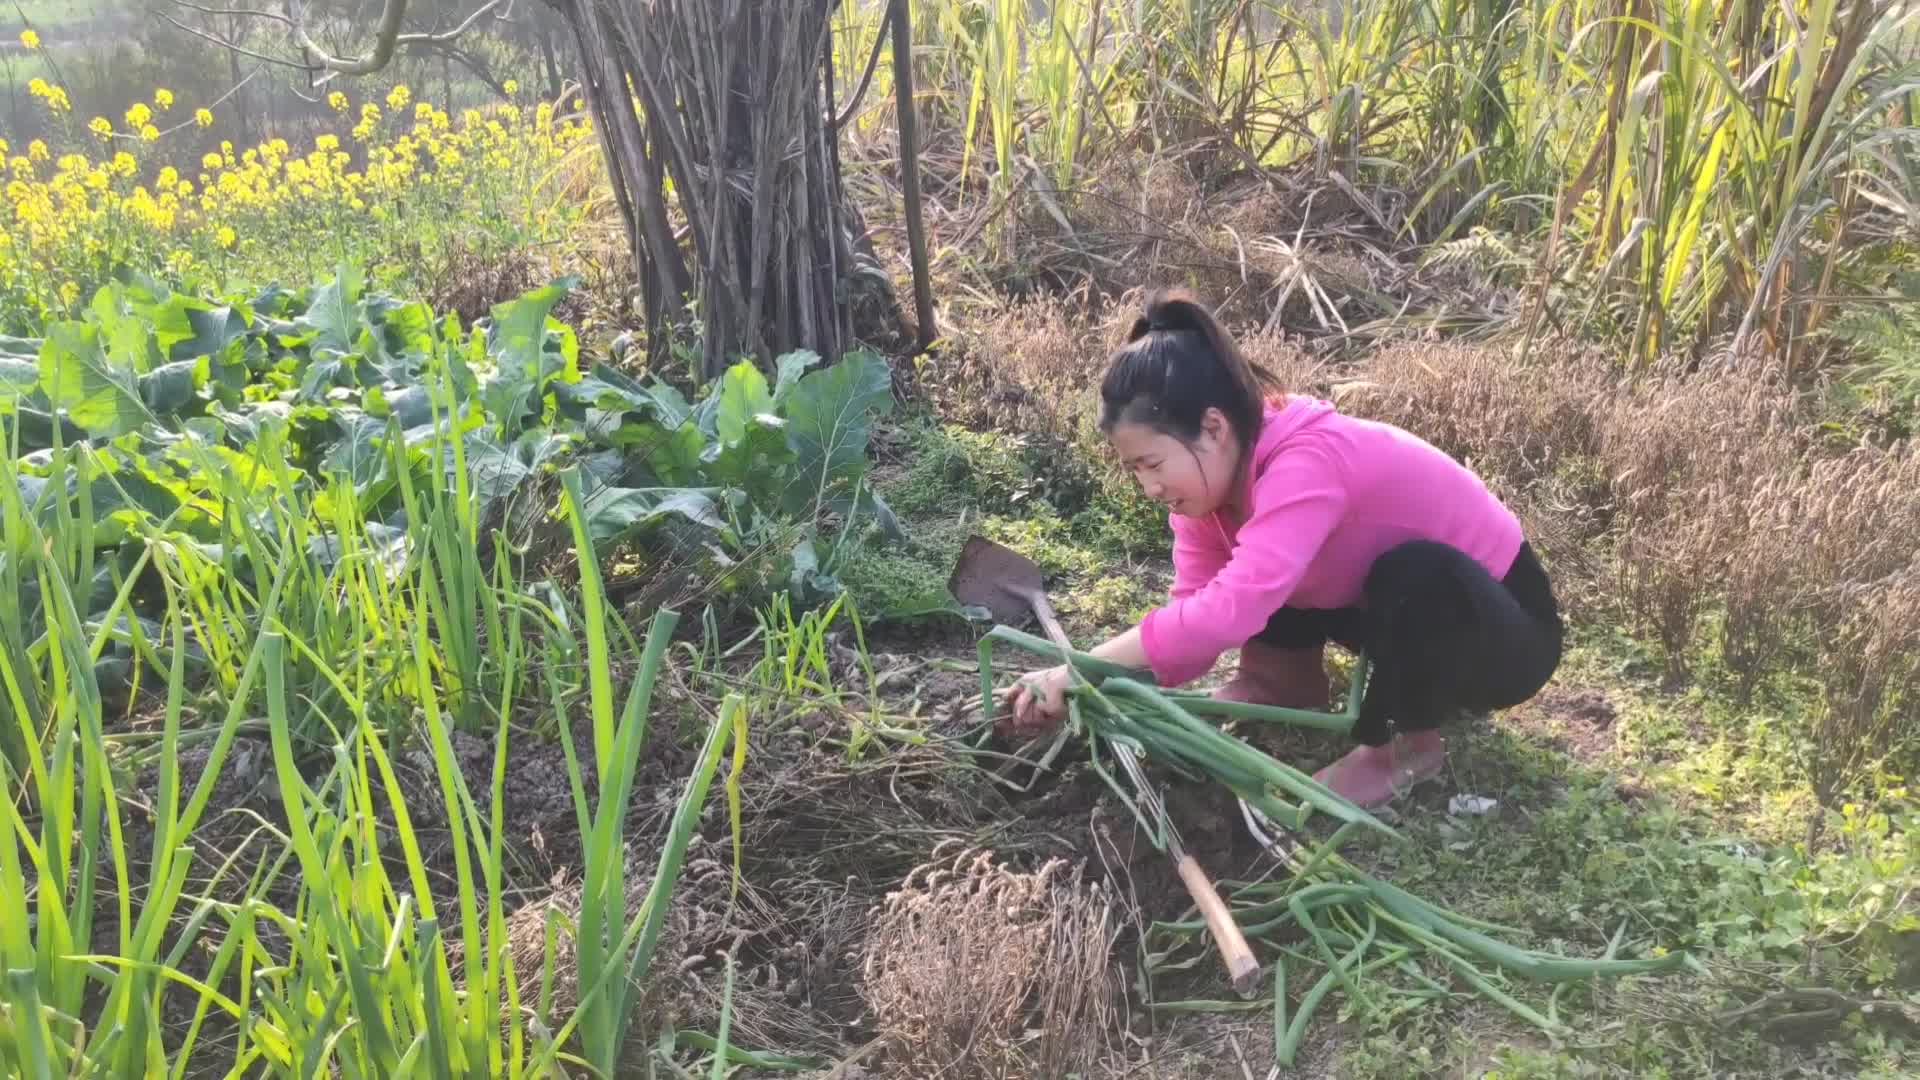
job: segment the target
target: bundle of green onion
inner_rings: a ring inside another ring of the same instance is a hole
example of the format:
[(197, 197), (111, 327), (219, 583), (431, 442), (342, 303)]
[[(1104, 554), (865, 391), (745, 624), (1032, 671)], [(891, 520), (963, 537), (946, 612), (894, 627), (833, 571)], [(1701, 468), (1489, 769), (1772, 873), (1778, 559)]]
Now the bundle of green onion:
[[(1230, 909), (1246, 939), (1272, 957), (1276, 1061), (1292, 1064), (1312, 1014), (1330, 993), (1339, 988), (1361, 1014), (1390, 1018), (1459, 993), (1434, 977), (1452, 972), (1469, 989), (1551, 1034), (1561, 1034), (1557, 987), (1543, 1012), (1519, 1000), (1502, 985), (1502, 975), (1565, 984), (1601, 977), (1662, 973), (1697, 964), (1683, 951), (1642, 959), (1616, 959), (1624, 925), (1600, 959), (1573, 959), (1522, 949), (1488, 935), (1519, 932), (1448, 911), (1365, 873), (1340, 855), (1341, 847), (1365, 831), (1406, 843), (1404, 835), (1306, 775), (1199, 717), (1196, 712), (1344, 730), (1352, 717), (1241, 705), (1224, 710), (1187, 695), (1162, 693), (1148, 675), (1069, 650), (1063, 657), (1076, 673), (1063, 740), (1077, 733), (1088, 740), (1092, 766), (1129, 808), (1153, 842), (1164, 849), (1166, 822), (1155, 820), (1102, 760), (1106, 742), (1125, 741), (1146, 757), (1203, 782), (1221, 783), (1268, 822), (1302, 832), (1316, 811), (1341, 823), (1324, 841), (1277, 850), (1288, 872), (1285, 880), (1223, 884)], [(1143, 944), (1142, 984), (1158, 973), (1189, 968), (1200, 962), (1207, 946), (1206, 925), (1191, 909), (1183, 920), (1151, 924)], [(994, 628), (979, 646), (984, 711), (991, 713), (994, 696), (993, 650), (999, 642), (1058, 659), (1064, 652), (1045, 640), (1003, 626)], [(1289, 1002), (1288, 962), (1326, 968), (1297, 1003)], [(1162, 1010), (1228, 1011), (1265, 1006), (1248, 1002), (1188, 1001), (1156, 1004)]]

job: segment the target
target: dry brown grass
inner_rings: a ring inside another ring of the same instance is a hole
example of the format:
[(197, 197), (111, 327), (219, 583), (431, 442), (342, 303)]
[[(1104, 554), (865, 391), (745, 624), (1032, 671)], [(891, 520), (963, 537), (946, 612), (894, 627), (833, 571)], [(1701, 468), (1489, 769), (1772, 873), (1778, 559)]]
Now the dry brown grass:
[(1088, 1073), (1110, 1055), (1116, 1030), (1119, 986), (1111, 954), (1118, 927), (1111, 903), (1096, 886), (1081, 886), (1064, 860), (1053, 860), (1032, 873), (1019, 873), (995, 862), (992, 853), (953, 844), (938, 850), (874, 911), (863, 954), (862, 992), (886, 1046), (887, 1060), (903, 1075), (937, 1075), (950, 1078), (1051, 1078)]
[[(581, 883), (577, 880), (555, 880), (553, 892), (514, 911), (507, 919), (507, 948), (524, 1009), (549, 1032), (556, 1031), (576, 1013), (580, 999), (577, 935), (581, 911)], [(670, 917), (657, 947), (653, 968), (644, 983), (633, 986), (629, 1026), (622, 1050), (622, 1061), (637, 1067), (650, 1053), (654, 1036), (678, 1023), (684, 982), (675, 964), (685, 937), (686, 917)], [(626, 901), (630, 912), (641, 906), (651, 885), (651, 874), (637, 874), (630, 879)], [(449, 959), (457, 980), (465, 967), (458, 941), (450, 943)]]
[(1367, 359), (1361, 376), (1343, 386), (1339, 402), (1350, 413), (1395, 424), (1422, 437), (1512, 492), (1548, 478), (1599, 448), (1598, 422), (1613, 383), (1612, 372), (1598, 356), (1572, 351), (1544, 362), (1522, 363), (1504, 350), (1488, 346), (1432, 343), (1407, 343), (1385, 347)]
[(1792, 391), (1740, 371), (1716, 369), (1698, 373), (1663, 375), (1625, 389), (1599, 420), (1599, 456), (1611, 488), (1618, 542), (1616, 557), (1619, 594), (1629, 615), (1663, 647), (1669, 682), (1685, 679), (1701, 615), (1726, 599), (1742, 609), (1736, 620), (1736, 653), (1768, 654), (1766, 633), (1753, 628), (1754, 605), (1770, 603), (1770, 582), (1756, 575), (1743, 576), (1737, 598), (1728, 591), (1742, 539), (1753, 533), (1756, 492), (1776, 487), (1793, 473), (1805, 450), (1798, 401)]
[(1805, 767), (1818, 799), (1829, 807), (1874, 764), (1890, 753), (1914, 749), (1920, 712), (1920, 551), (1920, 454), (1911, 442), (1887, 448), (1864, 448), (1813, 463), (1795, 497), (1778, 499), (1770, 508), (1788, 527), (1781, 532), (1787, 542), (1771, 554), (1793, 586), (1788, 609), (1775, 617), (1789, 624), (1777, 633), (1799, 635), (1809, 643), (1813, 669), (1823, 686), (1821, 709), (1810, 721)]
[[(996, 430), (1054, 441), (1098, 457), (1104, 446), (1097, 429), (1100, 384), (1111, 352), (1125, 341), (1125, 332), (1139, 314), (1143, 292), (1135, 290), (1111, 302), (1040, 296), (983, 314), (966, 331), (917, 363), (918, 389), (942, 418), (976, 430)], [(1237, 339), (1249, 360), (1275, 375), (1283, 386), (1310, 393), (1327, 392), (1326, 368), (1280, 333), (1253, 332)]]
[[(1249, 171), (1237, 155), (1205, 150), (1211, 139), (1154, 151), (1143, 146), (1091, 160), (1066, 187), (1029, 161), (1017, 161), (1010, 199), (992, 190), (978, 169), (963, 174), (967, 153), (962, 118), (923, 126), (919, 165), (935, 280), (950, 326), (966, 325), (973, 307), (997, 307), (996, 296), (1045, 294), (1110, 299), (1144, 288), (1178, 283), (1196, 290), (1231, 324), (1262, 331), (1337, 336), (1356, 344), (1418, 325), (1444, 325), (1471, 332), (1509, 324), (1522, 310), (1518, 285), (1465, 259), (1426, 259), (1401, 230), (1416, 195), (1377, 182), (1361, 188), (1313, 170)], [(888, 248), (884, 259), (904, 289), (906, 260), (899, 211), (897, 141), (888, 122), (845, 145), (849, 179)]]

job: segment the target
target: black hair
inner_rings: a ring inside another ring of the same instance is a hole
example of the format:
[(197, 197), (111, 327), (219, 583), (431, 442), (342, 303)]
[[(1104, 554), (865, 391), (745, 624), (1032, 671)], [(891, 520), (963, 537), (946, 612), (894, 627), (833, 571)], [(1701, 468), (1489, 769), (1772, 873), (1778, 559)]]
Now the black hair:
[(1184, 290), (1162, 290), (1150, 295), (1125, 344), (1112, 354), (1101, 388), (1101, 431), (1109, 436), (1119, 423), (1138, 423), (1191, 445), (1197, 438), (1209, 408), (1220, 408), (1246, 453), (1256, 444), (1261, 430), (1267, 390), (1280, 389), (1272, 376), (1251, 364), (1208, 309)]

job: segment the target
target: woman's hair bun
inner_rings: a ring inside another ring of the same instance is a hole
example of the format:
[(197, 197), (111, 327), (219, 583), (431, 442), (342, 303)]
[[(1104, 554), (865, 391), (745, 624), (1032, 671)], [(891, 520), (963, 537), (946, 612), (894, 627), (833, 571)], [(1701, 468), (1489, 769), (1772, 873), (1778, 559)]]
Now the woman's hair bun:
[(1201, 331), (1206, 328), (1208, 317), (1206, 312), (1192, 296), (1184, 290), (1163, 289), (1154, 291), (1147, 297), (1142, 314), (1135, 322), (1129, 335), (1129, 341), (1137, 340), (1148, 333), (1158, 331)]

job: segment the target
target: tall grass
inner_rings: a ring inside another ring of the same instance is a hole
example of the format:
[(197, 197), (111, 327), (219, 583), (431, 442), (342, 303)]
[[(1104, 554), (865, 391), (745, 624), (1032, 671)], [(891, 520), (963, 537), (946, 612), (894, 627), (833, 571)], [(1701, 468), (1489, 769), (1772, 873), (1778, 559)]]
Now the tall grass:
[[(1369, 206), (1378, 241), (1438, 245), (1485, 225), (1519, 237), (1538, 266), (1528, 326), (1576, 324), (1645, 358), (1728, 334), (1799, 364), (1805, 332), (1821, 327), (1836, 282), (1861, 255), (1861, 215), (1916, 203), (1909, 157), (1920, 140), (1912, 115), (1920, 78), (1911, 5), (1879, 0), (1844, 7), (1833, 0), (1733, 6), (1664, 0), (1643, 4), (1609, 0), (1150, 0), (1053, 4), (927, 0), (914, 10), (926, 145), (957, 147), (959, 192), (986, 191), (999, 218), (1006, 200), (1030, 197), (1064, 222), (1103, 175), (1146, 156), (1179, 159), (1204, 179), (1292, 173), (1346, 186)], [(857, 80), (880, 14), (870, 5), (848, 15), (840, 64)]]
[[(663, 611), (641, 646), (606, 603), (581, 518), (577, 477), (565, 482), (583, 576), (576, 611), (515, 580), (509, 560), (481, 563), (470, 502), (458, 490), (410, 492), (407, 534), (391, 538), (363, 518), (349, 488), (304, 483), (282, 464), (233, 478), (237, 520), (221, 545), (195, 541), (166, 522), (94, 518), (102, 488), (117, 483), (87, 447), (66, 447), (44, 464), (71, 484), (40, 484), (13, 459), (0, 466), (0, 585), (9, 599), (0, 634), (0, 681), (10, 756), (0, 783), (0, 1063), (14, 1076), (342, 1075), (351, 1077), (614, 1075), (633, 1064), (640, 1002), (683, 855), (725, 748), (736, 748), (730, 788), (736, 817), (747, 718), (743, 698), (721, 704), (659, 853), (635, 853), (624, 826), (655, 705), (651, 694), (677, 617)], [(510, 935), (505, 784), (519, 716), (545, 702), (564, 731), (579, 699), (592, 719), (592, 760), (568, 759), (588, 881), (573, 934), (578, 971), (528, 966)], [(230, 764), (265, 740), (267, 801), (250, 831), (207, 827), (236, 808), (214, 801)], [(492, 766), (483, 780), (463, 771), (451, 738), (463, 726), (489, 734)], [(110, 529), (134, 528), (140, 553), (125, 565), (101, 558)], [(422, 813), (445, 821), (449, 867), (427, 850), (416, 823)], [(410, 786), (396, 754), (430, 762), (431, 789)], [(113, 589), (105, 618), (82, 621), (91, 593)], [(626, 883), (650, 865), (653, 887), (630, 903)], [(130, 687), (113, 680), (112, 650), (129, 653)], [(623, 699), (615, 698), (615, 668), (636, 671)], [(182, 767), (189, 747), (208, 751), (195, 773)], [(131, 842), (137, 824), (152, 830), (150, 852)], [(556, 1005), (557, 981), (578, 989)]]

